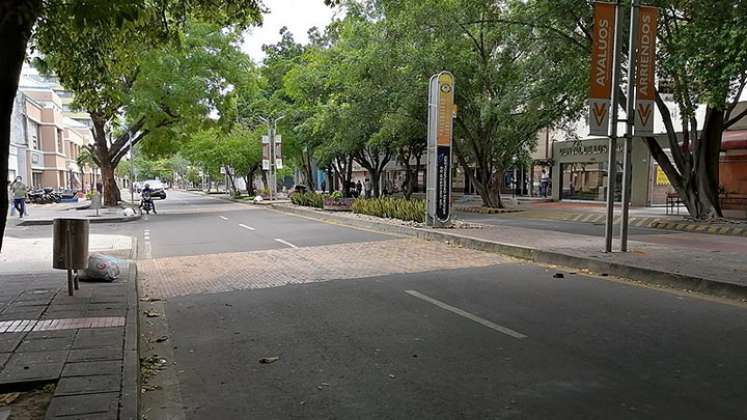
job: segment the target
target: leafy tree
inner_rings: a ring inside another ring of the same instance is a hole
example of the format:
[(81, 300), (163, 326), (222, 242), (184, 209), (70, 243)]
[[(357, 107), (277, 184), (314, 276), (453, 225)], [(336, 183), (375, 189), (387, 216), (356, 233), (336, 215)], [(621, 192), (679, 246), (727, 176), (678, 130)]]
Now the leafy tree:
[[(665, 125), (669, 154), (665, 152), (654, 137), (644, 138), (650, 152), (682, 199), (692, 217), (703, 219), (722, 215), (718, 198), (719, 184), (719, 159), (723, 132), (747, 115), (747, 110), (737, 111), (737, 104), (747, 82), (747, 53), (744, 46), (747, 41), (747, 4), (725, 0), (698, 0), (685, 2), (674, 0), (658, 0), (653, 3), (659, 7), (659, 18), (657, 48), (657, 77), (668, 82), (672, 89), (676, 111), (671, 110), (660, 93), (656, 91), (656, 105)], [(519, 24), (537, 28), (544, 41), (565, 49), (569, 56), (575, 56), (588, 61), (591, 45), (591, 3), (584, 0), (566, 0), (551, 2), (535, 0), (527, 3), (522, 10)], [(586, 95), (586, 86), (582, 86), (568, 91), (569, 95), (582, 98)], [(699, 105), (705, 105), (705, 119), (700, 125), (694, 115)]]
[[(224, 0), (217, 5), (212, 1), (167, 0), (155, 2), (135, 2), (127, 0), (115, 0), (95, 2), (34, 0), (8, 0), (0, 3), (0, 60), (3, 64), (0, 68), (0, 173), (7, 173), (10, 136), (10, 117), (21, 70), (31, 40), (43, 40), (35, 45), (46, 55), (67, 53), (83, 66), (79, 74), (99, 80), (105, 80), (113, 71), (116, 76), (109, 78), (110, 82), (123, 73), (121, 67), (127, 66), (138, 67), (127, 61), (137, 56), (133, 53), (154, 45), (177, 40), (183, 24), (193, 18), (212, 22), (219, 26), (234, 25), (241, 27), (258, 22), (260, 18), (260, 3), (256, 0)], [(4, 231), (7, 214), (7, 197), (0, 194), (0, 233)], [(43, 38), (56, 37), (77, 41), (69, 44), (53, 43), (56, 49), (45, 48)], [(98, 85), (100, 95), (117, 94), (117, 89), (111, 89), (111, 83)], [(117, 48), (124, 41), (129, 41), (138, 46), (136, 50)], [(101, 168), (112, 179), (113, 168)], [(125, 84), (132, 79), (125, 77), (116, 81)], [(116, 101), (112, 101), (108, 106), (114, 106)], [(0, 236), (0, 249), (3, 242)]]

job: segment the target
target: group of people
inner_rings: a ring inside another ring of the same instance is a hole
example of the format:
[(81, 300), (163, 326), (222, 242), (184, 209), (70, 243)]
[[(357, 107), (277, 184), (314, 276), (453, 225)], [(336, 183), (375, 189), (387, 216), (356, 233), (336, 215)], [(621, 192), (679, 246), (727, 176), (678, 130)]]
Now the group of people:
[(13, 182), (8, 181), (8, 194), (11, 211), (11, 215), (14, 212), (18, 212), (19, 217), (22, 218), (27, 214), (26, 203), (26, 199), (28, 191), (28, 187), (24, 184), (21, 176), (17, 176)]
[[(350, 182), (350, 190), (351, 194), (356, 198), (360, 197), (371, 198), (373, 192), (372, 187), (370, 180), (366, 178), (363, 184), (359, 179), (356, 183)], [(322, 180), (320, 185), (322, 193), (327, 192), (327, 185), (325, 180)], [(385, 196), (387, 194), (386, 189), (384, 191)], [(329, 192), (333, 192), (331, 187)]]

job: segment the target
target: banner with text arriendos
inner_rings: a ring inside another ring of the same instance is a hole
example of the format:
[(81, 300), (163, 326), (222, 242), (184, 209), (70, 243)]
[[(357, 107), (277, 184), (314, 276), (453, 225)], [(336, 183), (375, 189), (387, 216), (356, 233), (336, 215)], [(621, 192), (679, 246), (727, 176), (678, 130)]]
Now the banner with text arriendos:
[(615, 45), (615, 4), (596, 2), (594, 6), (594, 24), (592, 48), (591, 73), (591, 84), (589, 104), (590, 110), (589, 117), (590, 135), (609, 136), (609, 120), (610, 100), (612, 87), (613, 55)]
[(636, 75), (635, 127), (635, 134), (639, 136), (646, 135), (653, 135), (654, 131), (655, 85), (656, 35), (658, 10), (654, 7), (641, 6), (639, 11), (638, 32), (638, 49)]

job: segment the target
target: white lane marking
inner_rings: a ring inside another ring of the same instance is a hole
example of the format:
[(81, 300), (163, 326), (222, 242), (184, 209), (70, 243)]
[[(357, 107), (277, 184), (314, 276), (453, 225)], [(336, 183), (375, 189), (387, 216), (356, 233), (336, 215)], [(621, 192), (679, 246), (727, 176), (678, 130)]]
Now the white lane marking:
[(239, 224), (240, 227), (253, 231), (256, 229), (254, 228), (243, 224)]
[(405, 290), (405, 293), (435, 305), (441, 308), (471, 320), (491, 329), (521, 340), (528, 337), (527, 336), (509, 328), (504, 327), (455, 307), (430, 297), (414, 290)]
[(219, 216), (219, 218), (225, 221), (226, 220), (228, 220), (228, 218), (224, 216)]
[(147, 230), (144, 230), (144, 248), (145, 258), (148, 259), (152, 259), (152, 248), (150, 240), (150, 233), (149, 229), (145, 229)]
[(290, 247), (293, 248), (299, 248), (295, 245), (282, 239), (276, 238), (274, 240), (280, 243)]

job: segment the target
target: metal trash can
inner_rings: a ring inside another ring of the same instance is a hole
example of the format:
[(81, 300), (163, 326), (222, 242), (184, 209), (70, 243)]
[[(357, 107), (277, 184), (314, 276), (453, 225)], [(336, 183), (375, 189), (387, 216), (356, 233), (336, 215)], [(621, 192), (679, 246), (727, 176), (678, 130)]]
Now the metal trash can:
[(73, 296), (73, 289), (78, 289), (77, 275), (73, 280), (72, 270), (87, 269), (88, 259), (89, 221), (84, 219), (59, 218), (54, 220), (53, 239), (53, 268), (58, 269), (66, 269), (68, 272), (68, 287), (69, 295)]

